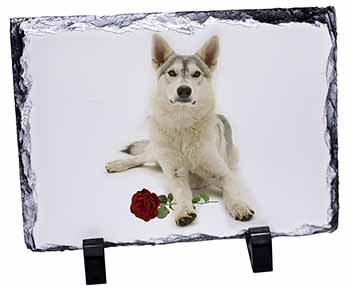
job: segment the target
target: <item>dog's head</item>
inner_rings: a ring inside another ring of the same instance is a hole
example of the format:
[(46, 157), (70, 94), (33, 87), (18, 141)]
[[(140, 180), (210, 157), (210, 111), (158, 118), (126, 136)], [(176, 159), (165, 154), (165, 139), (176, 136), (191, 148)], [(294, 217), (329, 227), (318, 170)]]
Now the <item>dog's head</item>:
[(208, 106), (209, 102), (213, 102), (213, 95), (211, 81), (212, 74), (216, 67), (219, 53), (219, 41), (217, 36), (211, 37), (194, 55), (178, 55), (171, 49), (169, 45), (159, 34), (154, 34), (152, 44), (152, 59), (153, 65), (156, 70), (158, 78), (157, 93), (159, 100), (165, 105), (174, 107), (181, 107), (185, 106), (189, 109), (197, 109), (201, 106)]

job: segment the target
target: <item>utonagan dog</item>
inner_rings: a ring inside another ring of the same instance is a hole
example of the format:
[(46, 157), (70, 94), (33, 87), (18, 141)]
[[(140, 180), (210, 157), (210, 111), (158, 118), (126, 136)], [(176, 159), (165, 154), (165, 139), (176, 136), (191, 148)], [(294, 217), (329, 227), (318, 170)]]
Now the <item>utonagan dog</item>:
[(254, 212), (245, 200), (244, 191), (238, 168), (238, 157), (237, 150), (233, 142), (230, 124), (224, 116), (216, 113), (214, 93), (212, 83), (212, 75), (217, 65), (219, 52), (219, 38), (215, 36), (211, 37), (194, 55), (179, 55), (174, 52), (166, 41), (159, 35), (155, 34), (152, 41), (152, 62), (157, 74), (157, 82), (151, 102), (152, 106), (149, 131), (149, 140), (135, 142), (129, 145), (125, 151), (133, 157), (107, 163), (106, 168), (108, 173), (121, 172), (151, 162), (159, 164), (167, 180), (170, 192), (174, 195), (177, 204), (174, 208), (176, 225), (183, 226), (190, 224), (197, 216), (195, 209), (192, 203), (192, 190), (214, 187), (222, 194), (228, 212), (237, 220), (246, 221), (252, 218)]

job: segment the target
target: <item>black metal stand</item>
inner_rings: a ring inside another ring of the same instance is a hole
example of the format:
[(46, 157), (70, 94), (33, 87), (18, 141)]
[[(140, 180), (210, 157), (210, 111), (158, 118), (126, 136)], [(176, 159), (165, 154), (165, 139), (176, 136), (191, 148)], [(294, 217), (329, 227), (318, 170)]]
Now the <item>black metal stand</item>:
[[(257, 227), (249, 228), (246, 234), (246, 241), (247, 245), (253, 273), (273, 271), (272, 250), (272, 242), (271, 233), (269, 227), (265, 226), (266, 227)], [(105, 256), (104, 254), (104, 238), (98, 238), (96, 239), (87, 239), (83, 240), (83, 248), (85, 269), (86, 285), (105, 284), (106, 282)]]
[(272, 250), (272, 242), (271, 233), (269, 227), (265, 226), (266, 227), (257, 227), (249, 228), (246, 234), (246, 241), (250, 258), (252, 269), (254, 273), (273, 271)]
[(87, 239), (83, 240), (83, 245), (84, 259), (85, 269), (86, 283), (87, 285), (104, 284), (106, 283), (106, 271), (105, 267), (104, 244), (104, 238), (99, 238), (97, 239)]

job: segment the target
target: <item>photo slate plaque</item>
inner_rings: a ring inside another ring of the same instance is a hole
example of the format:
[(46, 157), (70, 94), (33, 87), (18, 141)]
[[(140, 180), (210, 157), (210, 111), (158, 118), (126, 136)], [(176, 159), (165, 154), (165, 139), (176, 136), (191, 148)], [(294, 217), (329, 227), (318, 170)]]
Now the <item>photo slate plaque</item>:
[(130, 14), (111, 16), (80, 16), (11, 18), (11, 39), (14, 87), (25, 242), (28, 248), (34, 251), (81, 249), (83, 239), (104, 237), (107, 246), (157, 244), (243, 237), (248, 228), (256, 226), (269, 226), (273, 236), (298, 236), (334, 231), (338, 224), (338, 170), (336, 42), (336, 20), (334, 7), (305, 8)]

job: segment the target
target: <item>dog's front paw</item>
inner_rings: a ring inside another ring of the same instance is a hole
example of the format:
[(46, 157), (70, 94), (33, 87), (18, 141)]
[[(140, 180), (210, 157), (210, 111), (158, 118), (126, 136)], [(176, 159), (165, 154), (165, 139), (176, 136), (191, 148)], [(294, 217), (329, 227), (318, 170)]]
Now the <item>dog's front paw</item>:
[(254, 216), (255, 212), (244, 202), (240, 200), (236, 200), (238, 201), (233, 201), (230, 203), (226, 203), (226, 206), (229, 212), (236, 220), (243, 221), (247, 221), (251, 219)]
[(125, 163), (123, 160), (116, 160), (118, 161), (108, 162), (105, 166), (105, 168), (108, 173), (122, 172), (126, 170), (127, 170)]
[(175, 221), (178, 226), (186, 226), (190, 224), (194, 221), (197, 216), (197, 215), (193, 207), (189, 207), (191, 208), (184, 208), (176, 212)]

